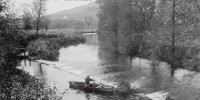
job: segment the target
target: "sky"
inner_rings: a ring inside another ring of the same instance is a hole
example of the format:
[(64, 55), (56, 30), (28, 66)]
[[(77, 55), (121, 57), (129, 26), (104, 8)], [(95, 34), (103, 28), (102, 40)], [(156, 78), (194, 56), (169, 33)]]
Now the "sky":
[[(80, 6), (85, 5), (89, 3), (96, 1), (94, 0), (48, 0), (47, 3), (47, 14), (51, 14), (56, 12), (65, 10), (74, 8)], [(18, 12), (20, 13), (23, 8), (24, 4), (29, 4), (30, 6), (33, 0), (10, 0), (14, 2), (14, 5)]]

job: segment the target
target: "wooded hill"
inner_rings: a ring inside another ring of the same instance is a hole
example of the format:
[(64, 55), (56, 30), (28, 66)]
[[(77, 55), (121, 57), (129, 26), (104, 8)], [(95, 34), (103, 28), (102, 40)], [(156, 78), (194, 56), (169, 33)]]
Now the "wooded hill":
[(87, 17), (91, 16), (92, 17), (94, 21), (98, 21), (97, 14), (99, 10), (99, 5), (95, 2), (91, 2), (93, 3), (89, 3), (89, 4), (78, 7), (71, 9), (62, 11), (48, 15), (49, 18), (54, 19), (64, 19), (62, 18), (66, 19), (64, 18), (68, 19), (66, 18), (70, 19), (74, 19), (83, 20)]
[(47, 15), (47, 17), (51, 19), (51, 20), (50, 28), (56, 29), (57, 28), (62, 28), (66, 29), (67, 28), (79, 30), (86, 29), (97, 29), (98, 27), (98, 19), (97, 15), (99, 10), (99, 6), (96, 2), (92, 2), (92, 3), (71, 9), (58, 12), (53, 14)]

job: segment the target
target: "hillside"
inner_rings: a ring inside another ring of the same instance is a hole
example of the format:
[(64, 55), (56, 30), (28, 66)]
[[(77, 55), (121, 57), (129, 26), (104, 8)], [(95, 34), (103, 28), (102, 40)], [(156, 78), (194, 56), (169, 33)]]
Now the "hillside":
[(97, 15), (95, 14), (97, 14), (99, 10), (99, 5), (95, 2), (91, 2), (93, 3), (89, 3), (89, 4), (78, 7), (71, 9), (62, 11), (48, 15), (49, 18), (54, 19), (73, 19), (80, 20), (84, 20), (85, 17), (92, 17), (93, 21), (98, 21)]

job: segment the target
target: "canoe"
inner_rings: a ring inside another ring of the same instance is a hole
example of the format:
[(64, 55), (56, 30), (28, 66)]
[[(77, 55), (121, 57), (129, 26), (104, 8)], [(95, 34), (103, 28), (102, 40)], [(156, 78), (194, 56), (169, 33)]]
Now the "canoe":
[(78, 89), (82, 91), (93, 93), (114, 93), (115, 88), (112, 86), (107, 85), (100, 83), (91, 83), (91, 85), (86, 87), (85, 82), (81, 82), (71, 81), (69, 83), (69, 87), (74, 89)]

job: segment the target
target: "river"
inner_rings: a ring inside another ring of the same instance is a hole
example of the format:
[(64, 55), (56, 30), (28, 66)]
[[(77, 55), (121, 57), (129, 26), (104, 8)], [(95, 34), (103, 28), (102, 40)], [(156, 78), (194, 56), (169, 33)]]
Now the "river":
[(176, 100), (200, 100), (200, 96), (198, 91), (200, 88), (200, 74), (198, 73), (180, 69), (176, 71), (174, 76), (170, 76), (170, 70), (169, 66), (165, 63), (161, 63), (157, 66), (151, 66), (151, 61), (143, 59), (137, 58), (132, 58), (132, 60), (129, 56), (121, 54), (112, 53), (107, 50), (104, 50), (98, 47), (98, 38), (94, 33), (85, 35), (87, 41), (86, 43), (68, 47), (60, 49), (60, 54), (58, 62), (53, 62), (41, 60), (38, 61), (50, 64), (48, 65), (43, 64), (41, 65), (36, 62), (32, 62), (31, 65), (24, 65), (24, 62), (22, 62), (23, 70), (31, 74), (31, 75), (46, 79), (48, 84), (51, 86), (56, 86), (60, 92), (67, 91), (63, 95), (63, 100), (136, 100), (134, 96), (132, 95), (123, 96), (119, 95), (114, 95), (110, 96), (106, 95), (100, 95), (92, 93), (93, 94), (87, 94), (83, 92), (77, 93), (78, 90), (69, 89), (68, 81), (84, 81), (84, 78), (88, 75), (95, 79), (99, 82), (110, 85), (115, 86), (122, 81), (127, 81), (131, 83), (131, 87), (138, 90), (143, 91), (146, 93), (151, 93), (159, 91), (165, 91), (169, 92), (172, 97), (176, 98)]

